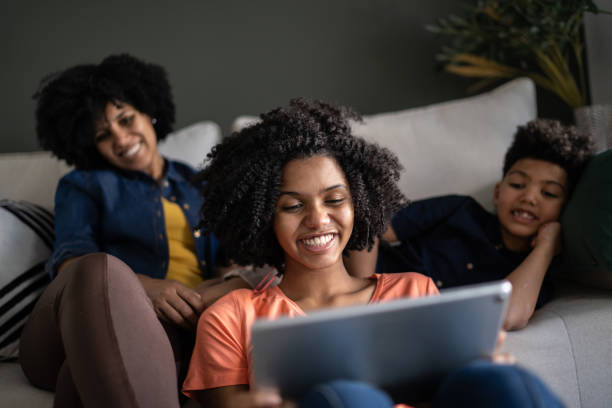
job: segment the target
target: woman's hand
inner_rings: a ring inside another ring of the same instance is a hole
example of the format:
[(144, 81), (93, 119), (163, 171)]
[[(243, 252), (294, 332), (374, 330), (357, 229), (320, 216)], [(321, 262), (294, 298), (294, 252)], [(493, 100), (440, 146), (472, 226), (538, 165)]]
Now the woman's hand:
[(160, 319), (170, 322), (189, 330), (195, 329), (199, 315), (201, 314), (205, 307), (204, 301), (201, 295), (196, 291), (176, 281), (151, 278), (147, 276), (138, 274), (138, 276), (148, 296), (152, 301), (155, 312)]

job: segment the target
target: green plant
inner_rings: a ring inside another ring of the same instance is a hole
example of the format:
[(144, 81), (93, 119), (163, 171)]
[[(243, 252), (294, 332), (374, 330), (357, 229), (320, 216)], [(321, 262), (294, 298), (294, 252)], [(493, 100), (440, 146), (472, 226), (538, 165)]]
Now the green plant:
[(436, 56), (448, 72), (467, 77), (483, 78), (470, 89), (474, 91), (500, 79), (527, 76), (533, 79), (538, 85), (551, 91), (573, 108), (584, 106), (587, 101), (585, 68), (583, 61), (584, 42), (581, 30), (584, 12), (603, 13), (592, 0), (478, 0), (475, 5), (466, 9), (466, 16), (453, 15), (438, 19), (436, 24), (425, 26), (430, 31), (448, 37), (450, 41)]

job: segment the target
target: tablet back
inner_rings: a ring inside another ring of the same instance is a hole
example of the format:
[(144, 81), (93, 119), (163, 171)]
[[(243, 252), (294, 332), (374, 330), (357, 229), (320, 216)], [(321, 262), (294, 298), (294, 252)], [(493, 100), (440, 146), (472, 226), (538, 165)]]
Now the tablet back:
[(512, 286), (507, 280), (444, 290), (439, 296), (400, 299), (383, 303), (313, 311), (308, 316), (256, 321), (252, 328), (252, 356), (255, 387), (270, 387), (279, 389), (284, 396), (299, 396), (317, 384), (336, 379), (360, 380), (390, 389), (397, 388), (407, 391), (433, 386), (449, 372), (477, 358), (490, 356), (494, 350)]

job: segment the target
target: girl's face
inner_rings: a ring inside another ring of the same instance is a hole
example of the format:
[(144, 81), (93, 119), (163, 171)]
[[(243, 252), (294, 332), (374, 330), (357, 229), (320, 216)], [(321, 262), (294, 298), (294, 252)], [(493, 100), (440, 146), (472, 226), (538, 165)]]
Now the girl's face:
[(102, 116), (95, 124), (95, 142), (97, 150), (110, 164), (120, 169), (145, 172), (155, 178), (160, 177), (163, 170), (163, 160), (158, 150), (156, 134), (151, 118), (137, 110), (132, 106), (126, 103), (114, 103), (108, 102)]
[(286, 269), (288, 270), (294, 266), (315, 270), (324, 269), (342, 264), (342, 253), (352, 233), (354, 213), (351, 195), (345, 175), (335, 160), (329, 156), (319, 155), (304, 159), (295, 159), (286, 164), (283, 170), (282, 183), (274, 217), (274, 230), (278, 241), (285, 253)]

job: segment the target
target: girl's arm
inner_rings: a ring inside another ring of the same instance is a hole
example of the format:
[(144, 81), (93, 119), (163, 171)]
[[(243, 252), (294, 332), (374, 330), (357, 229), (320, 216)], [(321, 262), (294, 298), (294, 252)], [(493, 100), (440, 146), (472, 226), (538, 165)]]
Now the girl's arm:
[(525, 327), (535, 310), (537, 299), (546, 273), (554, 256), (560, 252), (561, 244), (561, 227), (559, 222), (551, 222), (541, 226), (532, 243), (533, 249), (525, 259), (507, 278), (514, 285), (504, 324), (504, 330), (516, 330)]

